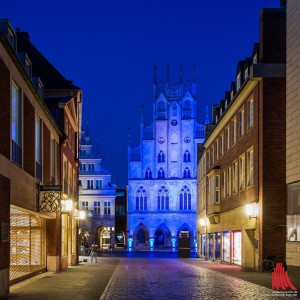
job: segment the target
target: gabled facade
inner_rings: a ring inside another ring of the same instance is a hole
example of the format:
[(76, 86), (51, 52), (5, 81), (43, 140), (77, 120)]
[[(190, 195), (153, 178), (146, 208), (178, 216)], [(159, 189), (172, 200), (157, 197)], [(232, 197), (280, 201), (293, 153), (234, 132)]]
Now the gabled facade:
[(199, 124), (196, 119), (196, 84), (194, 79), (191, 83), (182, 81), (182, 74), (177, 84), (170, 83), (168, 68), (166, 84), (157, 84), (155, 73), (154, 82), (153, 123), (149, 125), (144, 124), (143, 118), (140, 125), (141, 131), (140, 145), (136, 147), (129, 145), (128, 164), (128, 246), (135, 249), (153, 249), (157, 248), (176, 249), (178, 235), (181, 230), (186, 230), (190, 232), (191, 247), (195, 248), (194, 239), (196, 231), (196, 167), (197, 143), (201, 143), (204, 139), (204, 125)]
[(202, 148), (198, 164), (198, 201), (197, 222), (199, 247), (198, 248), (199, 256), (208, 259), (241, 265), (244, 269), (260, 269), (261, 261), (268, 256), (285, 257), (286, 220), (285, 153), (285, 110), (285, 63), (286, 59), (285, 48), (285, 8), (263, 9), (261, 13), (260, 26), (260, 44), (255, 44), (252, 57), (238, 63), (235, 83), (232, 82), (230, 91), (225, 93), (225, 99), (214, 109), (213, 122), (213, 127)]
[(82, 132), (80, 155), (80, 163), (79, 180), (80, 192), (79, 196), (80, 204), (80, 209), (87, 212), (86, 220), (80, 222), (80, 226), (79, 230), (81, 251), (93, 244), (97, 244), (100, 249), (105, 249), (114, 248), (115, 234), (115, 208), (116, 186), (111, 183), (111, 174), (102, 167), (102, 160), (94, 147), (94, 146), (87, 130)]

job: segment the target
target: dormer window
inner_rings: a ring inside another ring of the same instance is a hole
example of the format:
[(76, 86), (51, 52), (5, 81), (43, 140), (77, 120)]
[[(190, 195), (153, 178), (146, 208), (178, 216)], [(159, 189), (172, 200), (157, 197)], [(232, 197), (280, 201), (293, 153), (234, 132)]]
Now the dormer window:
[(218, 120), (218, 116), (216, 116), (215, 121), (217, 124)]
[(223, 113), (223, 111), (221, 107), (220, 112), (220, 117)]
[(241, 74), (240, 72), (237, 76), (236, 81), (236, 86), (237, 92), (240, 88), (241, 86)]
[(257, 64), (257, 55), (256, 53), (253, 57), (253, 64)]
[(227, 99), (225, 102), (225, 110), (227, 108), (228, 104)]
[(234, 92), (232, 90), (230, 96), (231, 100), (232, 100), (234, 96)]
[(15, 48), (15, 35), (12, 29), (9, 27), (8, 30), (8, 39), (13, 48)]
[(32, 75), (32, 66), (30, 61), (27, 57), (25, 60), (25, 68), (26, 72), (30, 78)]
[(247, 79), (249, 74), (248, 73), (248, 68), (246, 68), (244, 72), (244, 76), (246, 80)]

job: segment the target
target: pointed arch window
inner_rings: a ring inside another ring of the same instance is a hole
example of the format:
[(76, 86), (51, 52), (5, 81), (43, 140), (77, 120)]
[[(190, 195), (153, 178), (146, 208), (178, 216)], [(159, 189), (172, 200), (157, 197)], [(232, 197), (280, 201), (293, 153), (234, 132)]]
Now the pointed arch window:
[(184, 162), (190, 162), (191, 160), (191, 156), (189, 151), (187, 149), (184, 154)]
[(163, 186), (158, 190), (157, 197), (157, 206), (158, 210), (168, 210), (169, 208), (169, 193), (168, 189), (164, 186)]
[(187, 166), (184, 170), (184, 176), (182, 177), (186, 178), (190, 178), (191, 177), (190, 170)]
[(180, 192), (180, 210), (191, 210), (191, 193), (189, 187), (186, 185), (184, 185)]
[(160, 179), (165, 178), (165, 173), (162, 167), (161, 167), (158, 172), (158, 178)]
[(152, 179), (152, 172), (149, 167), (146, 169), (145, 175), (145, 179)]
[(136, 210), (147, 210), (147, 193), (144, 187), (142, 186), (140, 186), (136, 192), (135, 194), (136, 204)]
[(161, 149), (158, 155), (158, 162), (165, 162), (165, 155), (163, 151)]

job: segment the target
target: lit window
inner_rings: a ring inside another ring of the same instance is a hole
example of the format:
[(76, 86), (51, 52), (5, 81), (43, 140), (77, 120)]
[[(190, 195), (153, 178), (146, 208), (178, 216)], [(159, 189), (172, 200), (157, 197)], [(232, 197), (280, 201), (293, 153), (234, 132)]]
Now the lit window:
[(214, 204), (215, 203), (220, 203), (220, 175), (215, 175), (208, 178), (208, 201), (210, 205)]
[(11, 131), (12, 147), (12, 161), (14, 162), (20, 166), (22, 165), (22, 103), (21, 92), (19, 88), (13, 83), (12, 84), (12, 115), (11, 119), (12, 125)]
[(233, 146), (236, 142), (236, 118), (234, 118), (232, 122), (232, 140)]
[(226, 172), (224, 172), (226, 171), (222, 172), (222, 198), (225, 198), (226, 196)]
[(245, 188), (245, 156), (243, 156), (245, 155), (241, 156), (239, 160), (240, 160), (239, 166), (240, 168), (239, 173), (240, 177), (239, 180), (239, 184), (240, 190), (244, 190)]
[(231, 91), (230, 97), (231, 99), (232, 100), (234, 96), (234, 91)]
[(239, 113), (239, 135), (240, 137), (244, 135), (244, 109), (242, 109)]
[(238, 192), (238, 163), (236, 160), (233, 164), (233, 192), (234, 194)]
[(249, 100), (251, 101), (248, 101), (247, 109), (248, 113), (247, 115), (248, 117), (248, 128), (251, 128), (253, 125), (253, 99)]
[(251, 149), (247, 151), (247, 185), (248, 187), (253, 186), (254, 182), (254, 178), (253, 161), (253, 149)]
[(232, 187), (231, 180), (231, 175), (232, 177), (231, 172), (231, 166), (228, 167), (227, 182), (227, 195), (230, 196), (231, 194), (231, 185)]
[(225, 133), (226, 135), (226, 150), (229, 150), (230, 146), (230, 127), (228, 126), (227, 125)]

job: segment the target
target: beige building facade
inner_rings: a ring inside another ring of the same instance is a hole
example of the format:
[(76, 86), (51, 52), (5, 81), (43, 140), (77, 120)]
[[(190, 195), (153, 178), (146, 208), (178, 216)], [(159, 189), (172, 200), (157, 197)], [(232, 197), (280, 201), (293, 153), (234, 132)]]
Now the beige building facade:
[(297, 0), (287, 0), (287, 51), (286, 98), (286, 124), (287, 128), (286, 133), (286, 173), (287, 195), (287, 231), (286, 258), (289, 274), (300, 277), (300, 29), (299, 25), (300, 13), (300, 2)]

